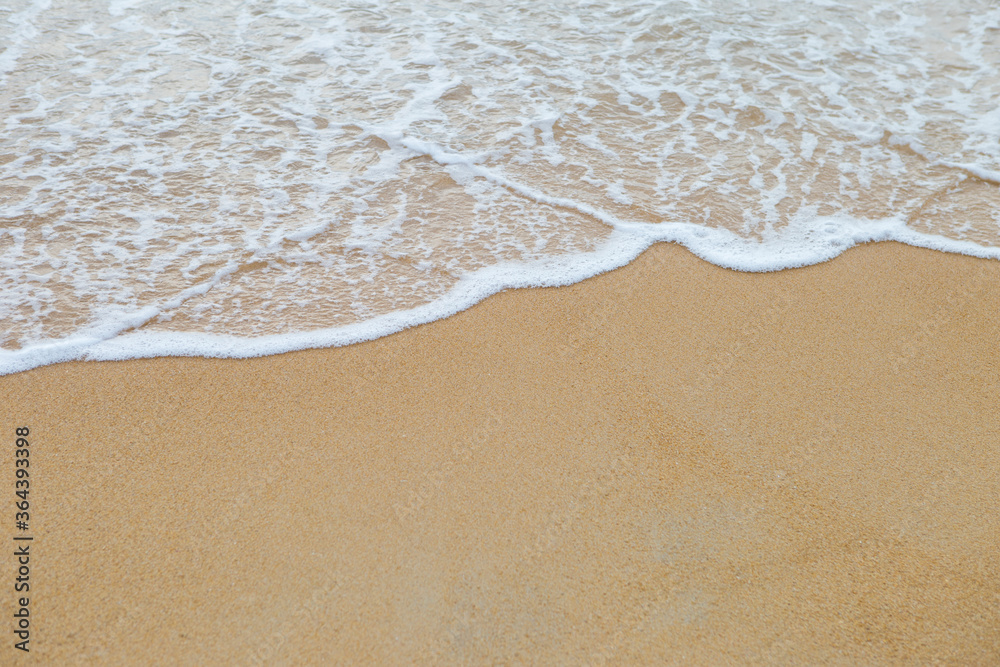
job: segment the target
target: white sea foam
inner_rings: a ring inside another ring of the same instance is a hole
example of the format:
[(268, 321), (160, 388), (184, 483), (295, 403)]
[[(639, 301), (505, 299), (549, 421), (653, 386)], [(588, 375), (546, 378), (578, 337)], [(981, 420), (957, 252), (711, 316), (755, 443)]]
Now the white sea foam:
[(627, 263), (655, 241), (676, 241), (710, 262), (744, 271), (770, 271), (825, 261), (861, 242), (888, 240), (1000, 260), (1000, 9), (985, 1), (812, 2), (802, 5), (747, 2), (534, 3), (271, 0), (195, 2), (37, 0), (0, 11), (0, 312), (0, 375), (72, 358), (120, 359), (161, 355), (250, 356), (367, 340), (454, 313), (503, 288), (569, 284)]

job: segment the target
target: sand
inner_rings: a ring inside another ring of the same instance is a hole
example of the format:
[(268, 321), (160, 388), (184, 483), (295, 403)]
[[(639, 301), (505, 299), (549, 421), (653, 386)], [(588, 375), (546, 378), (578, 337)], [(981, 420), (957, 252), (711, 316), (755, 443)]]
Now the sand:
[[(909, 663), (998, 664), (1000, 651), (1000, 263), (885, 243), (859, 247), (821, 265), (769, 274), (742, 274), (707, 264), (678, 246), (657, 245), (627, 267), (570, 287), (503, 292), (459, 315), (369, 343), (247, 360), (184, 358), (60, 364), (1, 378), (3, 492), (13, 498), (13, 428), (32, 429), (32, 658), (40, 664), (623, 663)], [(0, 558), (2, 609), (13, 610), (14, 558)], [(0, 662), (23, 660), (6, 631)], [(9, 503), (2, 524), (11, 545), (14, 508)]]

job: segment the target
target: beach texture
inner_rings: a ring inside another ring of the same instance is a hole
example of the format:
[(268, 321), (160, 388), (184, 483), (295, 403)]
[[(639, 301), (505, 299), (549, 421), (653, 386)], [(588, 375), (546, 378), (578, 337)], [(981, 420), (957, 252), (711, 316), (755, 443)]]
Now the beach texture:
[[(58, 364), (0, 378), (6, 488), (13, 494), (13, 429), (30, 426), (34, 531), (31, 657), (4, 646), (0, 663), (31, 658), (42, 664), (329, 664), (492, 663), (997, 664), (1000, 660), (1000, 263), (885, 243), (858, 247), (827, 263), (774, 273), (739, 273), (708, 264), (676, 245), (657, 244), (627, 267), (568, 287), (501, 292), (459, 315), (367, 343), (246, 360), (183, 358)], [(0, 560), (3, 582), (13, 581), (13, 558)]]

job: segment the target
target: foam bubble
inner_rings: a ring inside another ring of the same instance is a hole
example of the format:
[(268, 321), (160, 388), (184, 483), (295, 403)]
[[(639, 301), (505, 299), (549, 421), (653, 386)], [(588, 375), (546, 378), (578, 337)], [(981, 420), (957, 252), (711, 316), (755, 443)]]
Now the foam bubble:
[(586, 4), (362, 2), (343, 7), (318, 0), (231, 0), (179, 6), (144, 0), (34, 0), (16, 11), (0, 9), (0, 105), (0, 322), (0, 374), (74, 358), (113, 359), (172, 354), (240, 357), (365, 340), (454, 313), (503, 288), (571, 283), (627, 263), (654, 241), (678, 242), (710, 262), (742, 271), (770, 271), (824, 261), (861, 242), (888, 240), (995, 259), (1000, 245), (1000, 76), (999, 9), (989, 2), (811, 2), (806, 6), (711, 1)]

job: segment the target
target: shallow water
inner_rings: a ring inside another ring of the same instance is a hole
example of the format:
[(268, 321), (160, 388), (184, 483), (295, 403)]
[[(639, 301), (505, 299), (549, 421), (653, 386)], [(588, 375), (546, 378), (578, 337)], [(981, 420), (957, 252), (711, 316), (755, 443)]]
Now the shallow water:
[(38, 0), (0, 10), (0, 284), (0, 373), (77, 357), (112, 358), (172, 354), (243, 356), (362, 340), (451, 314), (506, 286), (569, 283), (628, 262), (653, 241), (679, 241), (710, 262), (745, 270), (772, 270), (824, 261), (858, 242), (886, 239), (994, 258), (1000, 254), (1000, 8), (989, 2), (857, 2), (767, 3), (761, 2), (545, 3), (496, 2), (148, 1)]

